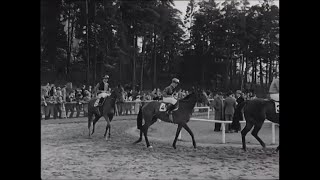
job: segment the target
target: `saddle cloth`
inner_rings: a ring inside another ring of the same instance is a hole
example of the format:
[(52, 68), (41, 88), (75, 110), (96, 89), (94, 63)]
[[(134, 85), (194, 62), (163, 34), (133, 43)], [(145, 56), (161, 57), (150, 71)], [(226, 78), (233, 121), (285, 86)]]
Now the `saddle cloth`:
[(279, 113), (279, 101), (274, 101), (275, 105), (276, 114), (277, 113)]
[[(163, 101), (160, 105), (159, 110), (161, 112), (165, 112), (167, 109), (168, 104), (171, 104), (169, 103), (163, 103)], [(179, 104), (177, 104), (176, 108), (172, 111), (174, 111), (178, 110), (179, 106)]]
[[(97, 98), (94, 104), (94, 107), (97, 107), (99, 103), (100, 99), (100, 98)], [(103, 104), (106, 98), (106, 96), (103, 100), (104, 101), (100, 104)], [(104, 97), (100, 97), (102, 98)], [(108, 97), (108, 96), (107, 95), (107, 97)]]

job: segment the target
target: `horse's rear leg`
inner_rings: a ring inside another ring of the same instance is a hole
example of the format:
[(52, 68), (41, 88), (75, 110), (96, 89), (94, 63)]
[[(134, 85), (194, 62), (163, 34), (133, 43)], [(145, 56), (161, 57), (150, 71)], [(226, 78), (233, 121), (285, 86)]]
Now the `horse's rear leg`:
[(266, 147), (264, 142), (259, 138), (261, 137), (258, 137), (258, 133), (260, 130), (262, 126), (262, 122), (260, 125), (260, 123), (256, 125), (255, 124), (254, 128), (251, 133), (259, 142), (263, 148), (264, 151)]
[(193, 145), (196, 150), (196, 144), (193, 133), (186, 123), (184, 124), (182, 124), (182, 128), (183, 126), (185, 130), (189, 133), (192, 138)]
[(148, 133), (148, 129), (151, 125), (157, 121), (157, 117), (156, 119), (153, 115), (152, 119), (151, 117), (150, 120), (147, 118), (143, 118), (145, 119), (145, 123), (142, 127), (142, 130), (145, 138), (146, 144), (148, 148), (152, 148), (152, 146), (150, 146), (150, 144), (148, 140), (147, 133)]
[(176, 148), (176, 142), (182, 128), (182, 127), (179, 123), (176, 131), (176, 135), (172, 145), (175, 150)]
[(247, 121), (245, 126), (241, 132), (242, 140), (242, 146), (244, 151), (246, 151), (246, 142), (245, 137), (248, 132), (252, 129), (253, 125), (253, 124)]
[(142, 128), (141, 126), (140, 132), (140, 136), (138, 140), (134, 142), (134, 144), (138, 143), (142, 141), (142, 135), (143, 133)]
[(89, 134), (89, 138), (91, 136), (90, 132), (91, 124), (93, 116), (93, 114), (92, 113), (88, 113), (88, 126)]
[(93, 134), (95, 129), (95, 125), (99, 119), (101, 117), (95, 116), (94, 120), (93, 121), (93, 129), (91, 135)]

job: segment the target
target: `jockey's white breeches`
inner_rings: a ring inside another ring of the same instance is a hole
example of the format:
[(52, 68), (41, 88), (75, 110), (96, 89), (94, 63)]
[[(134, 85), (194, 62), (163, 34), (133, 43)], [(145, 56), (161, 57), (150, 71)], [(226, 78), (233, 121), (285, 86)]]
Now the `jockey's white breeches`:
[(177, 101), (174, 97), (163, 97), (163, 102), (168, 103), (170, 103), (174, 105), (178, 102)]
[(279, 101), (279, 93), (274, 93), (276, 94), (270, 94), (270, 98), (276, 101)]
[(104, 98), (108, 96), (110, 96), (110, 94), (105, 92), (103, 92), (97, 95), (98, 99), (102, 98), (100, 97)]

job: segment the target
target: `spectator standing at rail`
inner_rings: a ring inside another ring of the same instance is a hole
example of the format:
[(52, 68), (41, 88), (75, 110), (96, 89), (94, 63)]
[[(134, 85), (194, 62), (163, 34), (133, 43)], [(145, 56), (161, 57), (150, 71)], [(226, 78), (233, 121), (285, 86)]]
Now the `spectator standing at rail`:
[(77, 112), (76, 116), (77, 118), (81, 115), (80, 114), (82, 103), (81, 103), (83, 96), (82, 98), (81, 89), (77, 89), (75, 96), (76, 103), (75, 106)]
[[(232, 121), (236, 106), (237, 103), (234, 97), (232, 95), (234, 94), (231, 92), (229, 92), (226, 94), (227, 96), (224, 101), (224, 106), (225, 120), (228, 121)], [(226, 130), (229, 131), (231, 130), (230, 126), (228, 125), (230, 124), (226, 124)]]
[(81, 91), (82, 97), (85, 97), (86, 86), (84, 85), (82, 85)]
[[(224, 114), (223, 108), (224, 106), (222, 94), (221, 92), (218, 92), (215, 98), (214, 99), (213, 103), (213, 107), (215, 111), (215, 120), (223, 120)], [(215, 126), (214, 131), (221, 131), (221, 123), (215, 123)]]
[(54, 115), (54, 119), (58, 118), (61, 119), (62, 111), (62, 104), (63, 102), (61, 88), (59, 87), (57, 87), (57, 89), (54, 95), (55, 101), (56, 102), (55, 105)]
[(240, 104), (246, 100), (243, 97), (242, 91), (238, 90), (236, 92), (236, 100), (237, 104), (236, 108), (232, 121), (233, 121), (231, 125), (232, 130), (230, 131), (233, 132), (237, 132), (241, 130), (241, 128), (240, 121), (243, 120), (242, 112), (239, 110), (236, 109), (240, 108), (239, 105)]
[(66, 116), (68, 116), (68, 112), (70, 111), (71, 112), (69, 116), (69, 118), (72, 118), (73, 116), (75, 105), (75, 91), (73, 91), (75, 90), (71, 91), (69, 95), (66, 97), (66, 101), (67, 103), (65, 105), (66, 112)]

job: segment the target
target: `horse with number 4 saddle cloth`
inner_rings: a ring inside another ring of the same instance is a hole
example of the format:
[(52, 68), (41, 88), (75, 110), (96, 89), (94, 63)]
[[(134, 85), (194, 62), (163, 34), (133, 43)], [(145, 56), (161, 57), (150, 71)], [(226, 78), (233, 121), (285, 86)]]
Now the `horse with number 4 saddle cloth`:
[[(196, 102), (203, 102), (209, 105), (208, 97), (204, 91), (197, 90), (193, 90), (190, 94), (185, 97), (177, 102), (178, 106), (172, 106), (172, 102), (165, 101), (165, 102), (152, 101), (141, 106), (137, 117), (137, 127), (140, 131), (140, 138), (134, 143), (138, 143), (142, 141), (142, 134), (144, 134), (146, 144), (148, 148), (152, 148), (149, 143), (147, 135), (148, 129), (154, 123), (159, 119), (165, 122), (173, 123), (178, 125), (175, 138), (173, 143), (173, 147), (176, 148), (176, 141), (182, 127), (189, 133), (192, 139), (193, 145), (196, 149), (196, 144), (193, 133), (189, 127), (188, 127), (187, 123), (190, 119)], [(172, 122), (169, 118), (167, 112), (168, 108), (174, 108), (172, 114)], [(142, 123), (144, 119), (144, 124)]]

